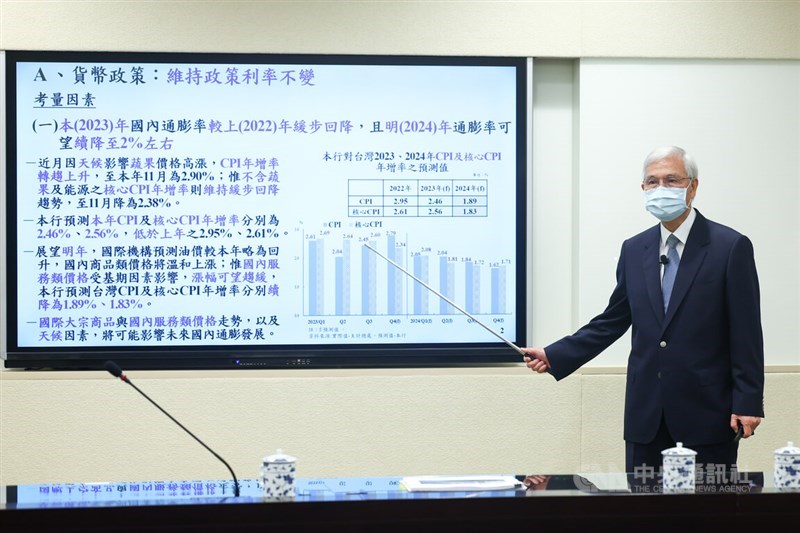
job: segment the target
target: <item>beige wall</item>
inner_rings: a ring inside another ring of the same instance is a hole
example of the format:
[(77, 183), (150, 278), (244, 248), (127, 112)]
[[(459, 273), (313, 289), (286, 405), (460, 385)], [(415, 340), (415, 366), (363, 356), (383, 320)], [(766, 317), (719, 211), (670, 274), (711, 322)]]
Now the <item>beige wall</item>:
[[(282, 2), (0, 1), (0, 49), (29, 49), (505, 55), (565, 58), (537, 61), (533, 112), (532, 257), (531, 311), (534, 343), (541, 344), (573, 330), (586, 312), (581, 262), (580, 117), (579, 65), (571, 57), (655, 57), (800, 59), (800, 2)], [(279, 447), (299, 457), (301, 476), (418, 474), (427, 473), (619, 471), (623, 464), (621, 426), (624, 368), (593, 367), (560, 383), (513, 364), (499, 367), (471, 369), (202, 372), (130, 372), (131, 379), (229, 461), (241, 478), (255, 477), (260, 458)], [(224, 468), (130, 388), (102, 372), (32, 373), (0, 371), (0, 484), (75, 481), (226, 477)], [(740, 468), (769, 471), (772, 451), (790, 439), (800, 442), (800, 364), (768, 367), (766, 399), (767, 419), (755, 438), (741, 444)], [(0, 252), (0, 279), (5, 275), (4, 243)], [(780, 360), (798, 361), (797, 351)], [(800, 181), (800, 169), (789, 178)]]
[[(408, 475), (438, 473), (509, 473), (612, 472), (624, 470), (624, 450), (621, 432), (624, 374), (609, 371), (574, 376), (558, 383), (547, 376), (533, 376), (516, 367), (474, 370), (256, 371), (206, 372), (130, 372), (131, 379), (229, 462), (240, 479), (256, 478), (260, 459), (279, 448), (298, 457), (300, 476)], [(172, 479), (216, 479), (228, 477), (224, 467), (128, 386), (101, 372), (23, 374), (4, 371), (0, 391), (2, 413), (1, 484)], [(772, 373), (767, 375), (766, 409), (769, 417), (753, 438), (741, 443), (739, 465), (742, 470), (772, 471), (772, 453), (792, 432), (796, 439), (800, 396), (796, 374)]]
[(1, 0), (0, 49), (58, 49), (91, 50), (410, 54), (455, 55), (503, 55), (545, 57), (632, 57), (781, 58), (800, 57), (800, 4), (796, 1), (747, 0), (743, 1), (606, 1), (398, 0), (394, 1), (302, 0), (119, 0), (91, 1), (69, 0)]

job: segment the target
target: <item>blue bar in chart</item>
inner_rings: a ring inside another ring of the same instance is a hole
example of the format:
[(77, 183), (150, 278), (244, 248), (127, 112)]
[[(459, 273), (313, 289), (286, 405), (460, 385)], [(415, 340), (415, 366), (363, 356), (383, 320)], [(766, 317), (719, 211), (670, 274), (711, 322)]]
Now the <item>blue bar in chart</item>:
[[(439, 290), (443, 295), (452, 300), (454, 297), (454, 273), (455, 269), (453, 264), (447, 256), (440, 256), (440, 286)], [(441, 300), (440, 305), (440, 314), (452, 314), (457, 312), (456, 309), (444, 300)]]
[[(365, 247), (362, 247), (362, 269), (361, 273), (362, 277), (361, 282), (362, 288), (361, 292), (362, 298), (362, 304), (361, 315), (373, 315), (377, 314), (377, 301), (376, 254)], [(369, 245), (374, 248), (376, 243), (370, 240)]]
[(324, 239), (314, 239), (308, 241), (309, 285), (308, 284), (309, 310), (309, 314), (314, 315), (324, 313)]
[(475, 265), (473, 261), (467, 261), (464, 263), (465, 267), (465, 309), (470, 313), (480, 313), (480, 290), (481, 286), (480, 279), (480, 265)]
[(491, 268), (491, 296), (492, 300), (491, 307), (491, 312), (494, 314), (506, 313), (506, 266), (496, 266)]
[[(392, 264), (388, 264), (387, 285), (387, 299), (388, 303), (387, 310), (388, 314), (393, 315), (398, 315), (403, 313), (403, 284), (406, 274)], [(395, 235), (390, 233), (387, 237), (387, 257), (402, 267), (404, 267), (404, 257), (398, 250)]]
[(335, 301), (336, 299), (335, 309), (336, 315), (350, 315), (351, 269), (351, 239), (344, 239), (342, 245), (342, 251), (341, 255), (335, 257)]
[[(424, 315), (428, 314), (429, 295), (430, 291), (418, 282), (414, 282), (413, 289), (413, 311), (415, 315)], [(413, 263), (413, 275), (427, 284), (429, 279), (429, 257), (426, 255), (415, 255)]]

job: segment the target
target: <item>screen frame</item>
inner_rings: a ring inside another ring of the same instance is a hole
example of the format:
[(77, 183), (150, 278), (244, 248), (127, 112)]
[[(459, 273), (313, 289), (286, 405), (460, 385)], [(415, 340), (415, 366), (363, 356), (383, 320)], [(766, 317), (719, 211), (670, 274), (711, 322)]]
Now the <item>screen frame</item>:
[(18, 62), (89, 62), (208, 63), (392, 65), (469, 66), (511, 66), (516, 68), (516, 191), (516, 261), (515, 338), (509, 340), (519, 346), (525, 346), (528, 333), (528, 265), (527, 244), (529, 232), (528, 189), (530, 175), (529, 124), (530, 62), (524, 57), (410, 56), (299, 54), (275, 54), (47, 51), (5, 51), (5, 180), (5, 283), (3, 301), (6, 311), (2, 326), (5, 331), (4, 364), (6, 368), (74, 370), (102, 369), (105, 362), (112, 359), (125, 369), (229, 369), (439, 367), (486, 365), (520, 362), (520, 354), (499, 340), (495, 343), (437, 343), (324, 345), (320, 344), (244, 346), (240, 345), (189, 347), (173, 346), (157, 347), (19, 347), (17, 337), (17, 167), (16, 66)]

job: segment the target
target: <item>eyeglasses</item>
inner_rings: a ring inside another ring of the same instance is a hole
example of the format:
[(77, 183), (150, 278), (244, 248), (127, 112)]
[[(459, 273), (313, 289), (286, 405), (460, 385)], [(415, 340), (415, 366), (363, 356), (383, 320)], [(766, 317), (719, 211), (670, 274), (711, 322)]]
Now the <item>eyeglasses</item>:
[(644, 179), (643, 186), (645, 190), (651, 190), (660, 186), (674, 188), (683, 188), (687, 187), (692, 178), (675, 176), (670, 175), (663, 178), (658, 178), (651, 176)]

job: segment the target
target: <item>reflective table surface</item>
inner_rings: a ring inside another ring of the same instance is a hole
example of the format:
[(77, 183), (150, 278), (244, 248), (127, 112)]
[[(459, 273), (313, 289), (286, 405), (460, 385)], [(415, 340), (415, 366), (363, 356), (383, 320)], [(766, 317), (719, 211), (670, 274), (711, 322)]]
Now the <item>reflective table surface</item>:
[(698, 476), (693, 492), (664, 494), (658, 474), (641, 473), (518, 475), (519, 487), (503, 490), (408, 491), (401, 485), (401, 477), (297, 478), (294, 498), (284, 502), (265, 499), (256, 479), (240, 480), (240, 497), (234, 497), (232, 480), (190, 480), (72, 483), (7, 486), (0, 491), (0, 530), (63, 531), (67, 530), (96, 531), (114, 523), (114, 530), (245, 530), (270, 525), (286, 530), (305, 530), (311, 527), (326, 531), (395, 530), (440, 530), (446, 527), (459, 527), (471, 531), (494, 530), (498, 527), (523, 527), (532, 520), (539, 524), (569, 528), (616, 528), (651, 520), (653, 528), (693, 528), (713, 518), (714, 524), (732, 526), (778, 524), (800, 520), (800, 493), (774, 488), (771, 473), (742, 472), (724, 476)]

